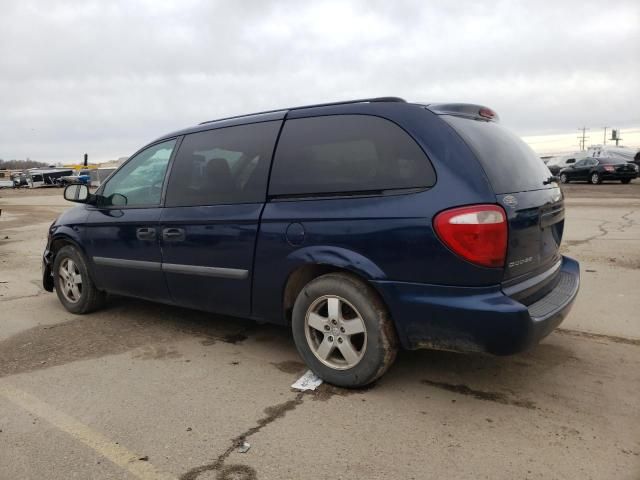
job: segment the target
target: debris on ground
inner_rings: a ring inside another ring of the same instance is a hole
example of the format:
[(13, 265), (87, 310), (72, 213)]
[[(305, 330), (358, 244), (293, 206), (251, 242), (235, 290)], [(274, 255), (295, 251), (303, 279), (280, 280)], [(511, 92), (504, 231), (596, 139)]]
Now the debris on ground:
[(248, 452), (251, 447), (251, 446), (248, 442), (244, 441), (242, 445), (238, 447), (238, 452), (240, 453), (244, 453)]
[(144, 461), (148, 461), (150, 456), (146, 455), (141, 457), (137, 460)]
[(294, 389), (302, 391), (314, 390), (323, 383), (323, 380), (310, 370), (308, 370), (293, 384), (290, 386)]

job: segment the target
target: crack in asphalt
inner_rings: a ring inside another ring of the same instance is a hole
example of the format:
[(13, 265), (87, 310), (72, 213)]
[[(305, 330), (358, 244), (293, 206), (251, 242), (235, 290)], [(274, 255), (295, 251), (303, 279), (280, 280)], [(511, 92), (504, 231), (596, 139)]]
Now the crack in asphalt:
[(602, 221), (597, 227), (600, 231), (600, 233), (580, 240), (568, 240), (564, 242), (566, 246), (571, 247), (585, 244), (590, 242), (596, 239), (603, 237), (610, 232), (604, 227), (610, 221)]
[(593, 333), (575, 330), (565, 329), (559, 328), (554, 331), (560, 334), (573, 336), (590, 339), (599, 340), (597, 339), (605, 340), (617, 343), (631, 345), (636, 346), (640, 346), (640, 339), (629, 338), (625, 337), (616, 336), (603, 334)]
[[(566, 246), (571, 247), (585, 244), (590, 242), (596, 239), (601, 238), (605, 236), (611, 232), (604, 226), (607, 224), (613, 222), (607, 221), (602, 221), (597, 227), (600, 233), (580, 240), (568, 240), (564, 242)], [(637, 211), (635, 210), (631, 210), (620, 217), (625, 221), (617, 229), (618, 232), (625, 232), (627, 228), (634, 226), (637, 223), (632, 219), (628, 217), (633, 214)]]
[(258, 432), (268, 425), (285, 416), (288, 411), (292, 411), (299, 405), (303, 403), (304, 392), (299, 392), (293, 399), (286, 402), (265, 408), (264, 412), (266, 416), (258, 420), (256, 426), (250, 428), (238, 436), (232, 439), (229, 447), (217, 457), (214, 461), (191, 469), (180, 476), (180, 480), (194, 480), (199, 477), (202, 473), (210, 471), (218, 471), (217, 480), (231, 479), (244, 480), (253, 480), (257, 478), (256, 472), (251, 466), (240, 464), (224, 465), (227, 458), (251, 436)]

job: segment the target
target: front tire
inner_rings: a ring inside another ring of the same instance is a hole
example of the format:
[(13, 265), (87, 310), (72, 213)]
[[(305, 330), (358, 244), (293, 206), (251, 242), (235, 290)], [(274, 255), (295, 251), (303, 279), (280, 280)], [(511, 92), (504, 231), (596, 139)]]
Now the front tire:
[(324, 380), (337, 386), (351, 388), (364, 386), (374, 381), (384, 374), (393, 363), (397, 354), (398, 342), (395, 330), (386, 308), (374, 290), (367, 284), (349, 275), (341, 274), (327, 274), (313, 280), (302, 289), (295, 302), (292, 317), (292, 332), (297, 349), (311, 370)]
[(591, 174), (590, 179), (591, 184), (595, 185), (603, 183), (602, 182), (602, 180), (600, 176), (597, 172), (595, 172)]
[(631, 179), (629, 178), (625, 179), (621, 179), (621, 183), (624, 184), (629, 184), (631, 181)]
[(107, 295), (96, 288), (89, 275), (87, 265), (83, 255), (73, 246), (68, 245), (60, 249), (56, 254), (53, 266), (54, 286), (58, 297), (63, 306), (70, 312), (76, 314), (84, 314), (97, 310), (103, 306)]
[(569, 183), (569, 179), (567, 175), (564, 173), (560, 175), (560, 180), (562, 184), (566, 184)]

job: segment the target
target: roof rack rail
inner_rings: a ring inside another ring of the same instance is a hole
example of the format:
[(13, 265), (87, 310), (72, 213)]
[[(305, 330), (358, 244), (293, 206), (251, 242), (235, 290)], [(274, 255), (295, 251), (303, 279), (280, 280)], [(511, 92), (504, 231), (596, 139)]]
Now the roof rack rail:
[(201, 122), (199, 125), (225, 120), (240, 118), (250, 116), (295, 110), (320, 107), (341, 105), (345, 104), (364, 103), (387, 102), (392, 102), (407, 103), (403, 98), (390, 96), (388, 97), (377, 97), (360, 99), (325, 103), (300, 106), (296, 107), (276, 109), (228, 117), (212, 120)]

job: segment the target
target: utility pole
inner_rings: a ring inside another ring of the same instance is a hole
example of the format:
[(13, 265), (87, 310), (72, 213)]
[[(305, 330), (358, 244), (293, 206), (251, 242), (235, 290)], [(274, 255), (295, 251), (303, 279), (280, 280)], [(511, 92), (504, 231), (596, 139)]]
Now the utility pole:
[(607, 130), (609, 127), (607, 126), (602, 127), (604, 128), (603, 142), (603, 146), (606, 145), (606, 138)]
[(583, 152), (584, 149), (585, 151), (586, 141), (589, 137), (586, 136), (586, 131), (590, 129), (589, 128), (584, 127), (577, 129), (582, 132), (582, 135), (577, 137), (579, 141), (580, 148)]

